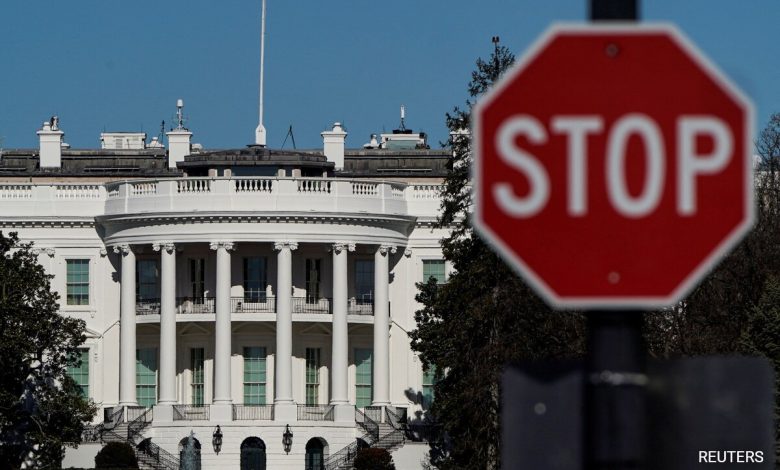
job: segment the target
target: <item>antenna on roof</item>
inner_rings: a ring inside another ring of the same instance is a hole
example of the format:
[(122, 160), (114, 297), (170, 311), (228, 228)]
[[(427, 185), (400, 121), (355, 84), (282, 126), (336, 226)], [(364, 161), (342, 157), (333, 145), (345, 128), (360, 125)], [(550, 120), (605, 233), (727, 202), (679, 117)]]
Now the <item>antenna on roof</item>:
[(261, 146), (266, 146), (266, 131), (263, 122), (263, 91), (264, 69), (264, 57), (265, 35), (266, 0), (262, 0), (261, 23), (260, 59), (259, 92), (259, 122), (255, 132), (255, 144)]
[(405, 125), (405, 106), (402, 104), (400, 108), (400, 116), (401, 118), (400, 125), (399, 129), (403, 131), (406, 130)]
[(184, 129), (184, 121), (183, 108), (184, 104), (182, 99), (178, 99), (176, 104), (177, 110), (176, 114), (177, 124), (177, 129)]
[(288, 137), (290, 138), (293, 146), (293, 150), (297, 148), (295, 142), (292, 125), (290, 124), (287, 134), (282, 144), (281, 148), (284, 148), (284, 146), (286, 142)]

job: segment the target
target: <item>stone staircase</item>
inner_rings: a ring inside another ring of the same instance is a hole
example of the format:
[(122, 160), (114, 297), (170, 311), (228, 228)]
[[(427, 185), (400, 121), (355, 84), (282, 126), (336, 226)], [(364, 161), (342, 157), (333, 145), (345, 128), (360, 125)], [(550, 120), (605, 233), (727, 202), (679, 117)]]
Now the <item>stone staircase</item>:
[(116, 442), (126, 442), (134, 449), (140, 470), (179, 470), (179, 462), (177, 458), (153, 443), (148, 439), (143, 439), (143, 432), (152, 422), (151, 408), (138, 414), (134, 419), (128, 422), (123, 419), (123, 412), (113, 413), (111, 418), (94, 429), (98, 435), (98, 440), (103, 443)]

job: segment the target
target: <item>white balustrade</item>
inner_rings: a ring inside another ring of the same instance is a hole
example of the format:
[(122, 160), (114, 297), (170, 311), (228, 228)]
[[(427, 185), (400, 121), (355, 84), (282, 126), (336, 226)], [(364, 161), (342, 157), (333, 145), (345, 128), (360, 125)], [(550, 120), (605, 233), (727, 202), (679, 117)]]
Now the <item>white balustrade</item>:
[(299, 212), (364, 213), (421, 216), (434, 215), (439, 209), (441, 186), (432, 184), (407, 184), (395, 182), (356, 180), (336, 178), (290, 178), (278, 177), (210, 178), (189, 177), (182, 178), (118, 181), (101, 184), (27, 183), (0, 183), (0, 214), (8, 216), (70, 216), (83, 217), (137, 213), (174, 212), (188, 213), (198, 211), (228, 212), (232, 211), (253, 212), (276, 211)]
[(331, 181), (324, 179), (299, 179), (298, 182), (298, 192), (303, 193), (331, 193)]
[(242, 179), (235, 179), (235, 192), (239, 193), (244, 192), (264, 192), (271, 193), (273, 188), (273, 179)]
[(157, 193), (157, 184), (156, 180), (151, 182), (144, 182), (132, 183), (130, 184), (131, 190), (131, 196), (143, 196), (152, 195)]
[(14, 200), (23, 199), (32, 199), (32, 186), (25, 184), (2, 184), (0, 187), (0, 199), (10, 199)]
[(411, 190), (412, 198), (415, 199), (426, 199), (424, 200), (439, 199), (440, 197), (441, 185), (412, 185)]
[(56, 185), (55, 190), (55, 197), (58, 199), (101, 199), (101, 190), (100, 192), (101, 185), (95, 184), (80, 185)]
[(177, 182), (178, 193), (204, 193), (211, 192), (211, 187), (212, 179), (187, 178), (183, 178), (176, 181)]
[(365, 195), (372, 196), (377, 195), (378, 191), (378, 183), (355, 182), (351, 183), (352, 194), (357, 195)]

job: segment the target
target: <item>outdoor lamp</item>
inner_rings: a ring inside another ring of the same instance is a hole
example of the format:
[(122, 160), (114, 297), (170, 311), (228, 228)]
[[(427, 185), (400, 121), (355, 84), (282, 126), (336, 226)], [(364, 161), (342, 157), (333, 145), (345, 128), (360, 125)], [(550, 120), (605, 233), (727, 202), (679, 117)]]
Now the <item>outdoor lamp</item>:
[(212, 442), (213, 448), (216, 454), (219, 454), (222, 446), (222, 442), (223, 434), (219, 425), (217, 425), (215, 430), (212, 436)]
[(283, 437), (282, 441), (284, 450), (288, 455), (291, 449), (293, 434), (290, 430), (289, 424), (288, 424), (284, 433), (283, 432)]

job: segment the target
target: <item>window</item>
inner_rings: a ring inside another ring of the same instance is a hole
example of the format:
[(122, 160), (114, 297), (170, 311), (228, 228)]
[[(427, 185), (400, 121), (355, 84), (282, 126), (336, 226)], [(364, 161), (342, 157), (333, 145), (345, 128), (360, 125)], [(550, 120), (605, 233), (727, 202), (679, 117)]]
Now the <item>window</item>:
[(314, 405), (318, 404), (319, 376), (320, 360), (321, 348), (306, 348), (306, 405)]
[(320, 296), (321, 263), (321, 259), (306, 259), (306, 293), (307, 303), (318, 303)]
[(159, 299), (159, 272), (158, 265), (156, 260), (137, 260), (137, 283), (136, 285), (138, 301), (151, 301)]
[(374, 264), (373, 260), (356, 260), (355, 267), (355, 293), (357, 301), (360, 304), (371, 303), (373, 298), (374, 280)]
[(201, 299), (204, 297), (205, 289), (205, 260), (202, 258), (197, 258), (195, 259), (190, 259), (190, 271), (191, 293), (192, 297), (196, 299)]
[(244, 405), (262, 405), (266, 404), (266, 349), (263, 347), (243, 347), (244, 371), (243, 379), (244, 387)]
[(89, 394), (89, 349), (79, 349), (76, 355), (79, 359), (79, 364), (69, 366), (66, 373), (72, 378), (80, 389), (82, 398), (88, 398)]
[(145, 348), (141, 349), (137, 349), (136, 376), (136, 394), (138, 405), (149, 407), (156, 404), (157, 394), (156, 380), (157, 368), (157, 352), (156, 348)]
[(191, 348), (191, 369), (192, 373), (191, 388), (191, 405), (204, 405), (204, 348)]
[(423, 260), (423, 282), (428, 282), (429, 278), (432, 277), (436, 280), (437, 284), (442, 284), (446, 282), (445, 264), (445, 260)]
[(431, 364), (423, 370), (422, 388), (423, 402), (423, 406), (427, 407), (432, 404), (434, 397), (434, 385), (441, 377), (435, 365)]
[(266, 297), (267, 275), (267, 258), (263, 257), (247, 257), (243, 259), (243, 278), (244, 300), (248, 302), (264, 302)]
[(66, 291), (67, 305), (89, 305), (89, 259), (70, 259), (66, 261), (67, 270)]
[(355, 349), (356, 379), (356, 406), (361, 407), (370, 406), (372, 402), (372, 349)]

